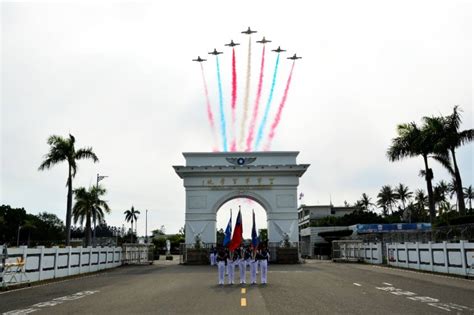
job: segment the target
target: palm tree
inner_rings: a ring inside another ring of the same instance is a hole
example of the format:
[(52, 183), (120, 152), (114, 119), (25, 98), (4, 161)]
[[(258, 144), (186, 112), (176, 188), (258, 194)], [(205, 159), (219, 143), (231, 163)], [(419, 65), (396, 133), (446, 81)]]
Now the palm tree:
[(387, 185), (383, 185), (377, 197), (378, 197), (377, 204), (383, 209), (383, 213), (386, 217), (389, 209), (392, 214), (393, 212), (392, 206), (396, 203), (396, 195), (391, 186)]
[(443, 180), (441, 180), (434, 188), (434, 196), (435, 202), (438, 206), (439, 213), (442, 213), (444, 209), (445, 210), (449, 210), (451, 209), (451, 205), (449, 203), (447, 199), (447, 195), (449, 192), (449, 185)]
[(92, 222), (96, 223), (96, 220), (102, 221), (104, 217), (104, 213), (110, 213), (110, 209), (106, 201), (102, 200), (101, 197), (106, 194), (106, 189), (99, 186), (94, 186), (86, 190), (83, 186), (74, 190), (75, 198), (76, 202), (73, 208), (73, 216), (75, 225), (79, 220), (82, 226), (86, 220), (85, 232), (86, 236), (86, 247), (91, 245), (92, 232), (91, 229)]
[[(459, 129), (462, 121), (459, 106), (455, 105), (453, 109), (453, 113), (445, 117), (424, 117), (425, 122), (434, 134), (436, 138), (434, 144), (435, 152), (449, 157), (449, 153), (452, 160), (452, 165), (451, 169), (447, 168), (450, 173), (454, 175), (458, 207), (461, 215), (465, 215), (466, 211), (464, 199), (462, 181), (456, 158), (456, 149), (462, 145), (474, 140), (474, 129), (469, 129), (461, 131)], [(442, 163), (445, 168), (446, 165)]]
[(77, 171), (77, 166), (76, 161), (83, 159), (91, 159), (95, 162), (99, 162), (95, 153), (93, 152), (91, 147), (82, 148), (77, 150), (75, 148), (75, 138), (70, 133), (69, 138), (62, 138), (61, 136), (53, 135), (48, 138), (47, 142), (50, 147), (50, 151), (44, 157), (45, 159), (40, 166), (38, 170), (43, 170), (48, 169), (57, 164), (64, 161), (68, 162), (68, 175), (67, 186), (68, 190), (67, 197), (66, 222), (66, 245), (70, 246), (71, 217), (72, 201), (72, 180), (75, 176)]
[(406, 186), (401, 183), (395, 188), (396, 198), (396, 199), (400, 201), (402, 204), (403, 209), (405, 212), (406, 206), (406, 202), (410, 200), (413, 194), (414, 193), (410, 192), (408, 186)]
[(140, 211), (134, 209), (134, 208), (133, 204), (131, 208), (132, 209), (124, 211), (126, 223), (131, 221), (131, 242), (133, 242), (133, 225), (134, 221), (137, 222), (138, 216), (136, 215), (140, 214)]
[(472, 199), (474, 199), (474, 193), (472, 187), (472, 185), (470, 185), (470, 186), (463, 189), (464, 193), (464, 197), (467, 201), (468, 199), (469, 207), (469, 211), (472, 211)]
[(361, 199), (360, 198), (359, 203), (360, 205), (362, 210), (368, 211), (370, 210), (369, 207), (375, 205), (371, 202), (371, 198), (365, 193), (363, 193)]
[(393, 162), (408, 157), (413, 157), (421, 155), (423, 158), (425, 167), (424, 174), (427, 185), (428, 196), (429, 202), (430, 220), (433, 224), (436, 215), (434, 202), (432, 185), (433, 173), (431, 168), (429, 168), (428, 161), (428, 155), (433, 152), (431, 134), (425, 130), (420, 130), (414, 122), (407, 124), (401, 124), (397, 126), (398, 137), (392, 139), (392, 143), (387, 152), (388, 159)]
[(425, 192), (421, 189), (419, 189), (415, 191), (414, 199), (415, 201), (414, 205), (417, 210), (418, 213), (417, 214), (418, 217), (424, 216), (425, 210), (426, 208), (429, 204), (428, 198), (425, 194)]

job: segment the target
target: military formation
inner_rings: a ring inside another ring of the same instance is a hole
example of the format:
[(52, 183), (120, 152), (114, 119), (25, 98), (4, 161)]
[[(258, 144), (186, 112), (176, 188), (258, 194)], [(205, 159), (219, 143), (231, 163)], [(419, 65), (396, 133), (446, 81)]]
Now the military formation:
[(268, 262), (270, 258), (269, 252), (266, 246), (258, 248), (240, 246), (237, 250), (232, 251), (224, 247), (212, 248), (210, 252), (210, 263), (212, 267), (217, 265), (218, 271), (218, 285), (224, 285), (226, 275), (227, 277), (227, 284), (231, 285), (235, 284), (235, 272), (238, 266), (239, 274), (239, 284), (247, 284), (247, 269), (250, 273), (250, 284), (253, 285), (257, 284), (257, 274), (260, 273), (260, 284), (267, 284)]

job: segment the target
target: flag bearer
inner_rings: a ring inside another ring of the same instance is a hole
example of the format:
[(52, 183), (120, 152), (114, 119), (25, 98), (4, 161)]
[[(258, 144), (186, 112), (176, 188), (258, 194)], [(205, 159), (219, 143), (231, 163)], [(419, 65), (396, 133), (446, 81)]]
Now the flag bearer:
[(261, 284), (267, 284), (267, 280), (268, 262), (270, 257), (268, 249), (265, 246), (257, 255), (257, 259), (260, 263), (261, 273)]
[(228, 284), (234, 285), (235, 264), (235, 253), (231, 251), (230, 251), (229, 255), (227, 258), (227, 268), (228, 280)]
[(251, 284), (256, 284), (256, 280), (257, 266), (256, 253), (255, 251), (256, 250), (252, 251), (252, 256), (250, 260), (250, 280)]
[(216, 264), (216, 255), (214, 247), (211, 247), (209, 254), (210, 252), (210, 265), (213, 266)]
[(226, 266), (227, 255), (223, 248), (220, 248), (218, 251), (216, 259), (218, 267), (218, 284), (220, 285), (224, 285), (224, 277)]
[(238, 266), (239, 264), (240, 280), (240, 284), (246, 284), (246, 264), (247, 264), (245, 256), (245, 250), (243, 246), (238, 250), (239, 254), (239, 260)]

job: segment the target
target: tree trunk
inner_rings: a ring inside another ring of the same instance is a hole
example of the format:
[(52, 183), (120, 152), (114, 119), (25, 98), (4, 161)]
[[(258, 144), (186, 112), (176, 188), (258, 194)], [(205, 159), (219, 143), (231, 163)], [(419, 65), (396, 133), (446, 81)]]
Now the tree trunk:
[(451, 155), (452, 153), (454, 167), (456, 184), (456, 190), (458, 205), (458, 207), (460, 215), (465, 215), (466, 213), (465, 203), (464, 199), (462, 181), (460, 173), (457, 164), (454, 147), (451, 150)]
[(71, 219), (72, 199), (72, 173), (70, 163), (69, 166), (69, 173), (67, 185), (68, 186), (67, 203), (66, 224), (66, 246), (70, 246), (71, 225)]
[(431, 169), (428, 166), (428, 158), (427, 154), (424, 154), (423, 156), (425, 167), (425, 174), (426, 172), (425, 178), (427, 183), (427, 187), (429, 204), (430, 222), (433, 224), (436, 217), (433, 192), (432, 183), (433, 174)]
[(133, 219), (131, 222), (131, 242), (129, 243), (133, 243)]
[(86, 239), (86, 247), (90, 246), (91, 244), (91, 218), (89, 213), (86, 218), (86, 229), (85, 233)]

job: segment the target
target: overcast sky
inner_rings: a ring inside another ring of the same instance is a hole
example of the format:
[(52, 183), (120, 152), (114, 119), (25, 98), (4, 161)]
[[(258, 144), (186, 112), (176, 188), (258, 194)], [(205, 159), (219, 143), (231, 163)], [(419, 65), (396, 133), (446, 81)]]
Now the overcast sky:
[[(207, 58), (214, 47), (224, 51), (221, 61), (225, 105), (230, 106), (230, 49), (224, 46), (231, 38), (243, 44), (237, 48), (238, 105), (241, 109), (247, 48), (246, 37), (240, 32), (250, 26), (258, 31), (255, 41), (264, 35), (273, 41), (269, 48), (279, 46), (304, 57), (296, 65), (288, 98), (272, 149), (301, 151), (298, 162), (312, 165), (301, 180), (299, 191), (304, 193), (305, 204), (328, 204), (331, 195), (333, 204), (354, 203), (365, 191), (374, 201), (382, 185), (404, 183), (412, 189), (425, 188), (424, 180), (417, 175), (423, 164), (421, 157), (391, 164), (384, 156), (399, 123), (417, 121), (427, 115), (449, 114), (456, 103), (464, 110), (462, 129), (473, 128), (472, 77), (473, 8), (471, 1), (243, 1), (228, 3), (200, 0), (186, 3), (179, 1), (142, 1), (138, 2), (70, 1), (65, 3), (17, 2), (1, 2), (1, 164), (0, 203), (21, 207), (32, 213), (47, 211), (65, 218), (67, 166), (63, 164), (44, 172), (36, 171), (48, 149), (46, 141), (51, 134), (66, 136), (70, 133), (76, 137), (77, 147), (92, 146), (101, 162), (80, 161), (74, 187), (94, 185), (97, 173), (110, 176), (103, 181), (112, 212), (106, 219), (109, 224), (122, 226), (123, 212), (133, 205), (143, 211), (139, 221), (139, 233), (144, 234), (144, 210), (149, 209), (148, 231), (165, 224), (168, 232), (177, 232), (184, 224), (184, 187), (171, 166), (185, 164), (181, 152), (212, 150), (213, 140), (206, 117), (205, 102), (199, 65), (190, 61), (198, 55)], [(473, 185), (473, 149), (471, 144), (459, 149), (458, 158), (464, 186)], [(207, 61), (204, 65), (213, 107), (216, 114), (218, 104), (215, 64)], [(281, 62), (272, 111), (277, 107), (291, 63), (286, 59)], [(261, 48), (253, 44), (251, 104), (254, 98)], [(267, 96), (275, 55), (267, 54), (263, 101)], [(436, 182), (450, 178), (435, 162), (431, 162)], [(229, 217), (219, 210), (218, 227), (224, 227)], [(265, 226), (265, 212), (260, 208), (257, 219), (260, 227)], [(242, 203), (248, 215), (255, 204)], [(243, 221), (250, 229), (250, 221)]]

